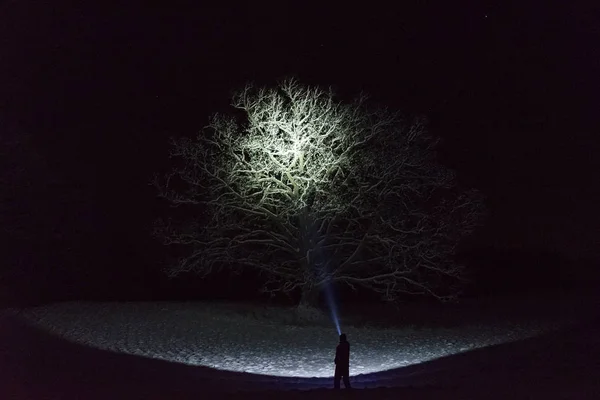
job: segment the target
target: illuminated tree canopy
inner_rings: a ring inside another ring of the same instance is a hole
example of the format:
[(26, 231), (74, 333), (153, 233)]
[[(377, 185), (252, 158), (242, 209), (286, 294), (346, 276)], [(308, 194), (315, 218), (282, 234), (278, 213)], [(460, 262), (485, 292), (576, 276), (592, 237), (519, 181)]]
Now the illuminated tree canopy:
[(350, 104), (339, 101), (333, 92), (287, 80), (272, 88), (258, 88), (248, 85), (233, 97), (232, 106), (239, 111), (230, 115), (215, 115), (195, 139), (173, 139), (171, 154), (178, 163), (169, 174), (154, 181), (161, 195), (175, 206), (186, 206), (195, 211), (187, 217), (158, 223), (156, 232), (167, 245), (187, 245), (190, 251), (168, 270), (173, 276), (190, 270), (205, 275), (219, 269), (256, 268), (266, 276), (265, 291), (303, 292), (303, 301), (310, 302), (322, 287), (329, 282), (367, 288), (391, 300), (401, 293), (419, 293), (443, 297), (452, 295), (449, 284), (462, 275), (462, 269), (453, 262), (453, 255), (460, 240), (476, 228), (483, 213), (481, 195), (475, 190), (458, 190), (453, 173), (436, 162), (434, 149), (437, 142), (428, 135), (423, 120), (406, 121), (399, 114), (380, 108), (371, 108), (363, 95)]

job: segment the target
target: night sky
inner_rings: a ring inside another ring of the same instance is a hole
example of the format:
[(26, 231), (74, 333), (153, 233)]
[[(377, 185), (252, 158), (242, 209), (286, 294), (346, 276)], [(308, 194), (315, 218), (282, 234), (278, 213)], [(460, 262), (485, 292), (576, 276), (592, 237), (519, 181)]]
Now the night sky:
[[(484, 228), (465, 247), (466, 260), (478, 265), (478, 275), (489, 282), (499, 269), (520, 277), (499, 281), (509, 286), (518, 281), (539, 282), (540, 274), (569, 269), (570, 274), (585, 276), (583, 270), (597, 264), (600, 232), (599, 144), (600, 42), (600, 7), (592, 2), (497, 2), (414, 2), (395, 9), (369, 8), (369, 2), (353, 7), (263, 6), (222, 2), (153, 8), (129, 2), (122, 8), (62, 6), (57, 2), (11, 1), (0, 7), (0, 119), (2, 140), (3, 258), (2, 296), (33, 299), (102, 298), (159, 297), (176, 291), (161, 279), (160, 266), (165, 254), (160, 244), (149, 237), (152, 222), (165, 208), (148, 184), (154, 173), (168, 169), (168, 137), (197, 134), (214, 111), (227, 111), (231, 93), (249, 81), (268, 85), (293, 75), (306, 83), (332, 86), (346, 99), (364, 90), (377, 102), (411, 115), (427, 115), (432, 133), (444, 139), (439, 158), (458, 172), (462, 184), (483, 190), (491, 214)], [(194, 293), (196, 281), (189, 278), (180, 293)]]

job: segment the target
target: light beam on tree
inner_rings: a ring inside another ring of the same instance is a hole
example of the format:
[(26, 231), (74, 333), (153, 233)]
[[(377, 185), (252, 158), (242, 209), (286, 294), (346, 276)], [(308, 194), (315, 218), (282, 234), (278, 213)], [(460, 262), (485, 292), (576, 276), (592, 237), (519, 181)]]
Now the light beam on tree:
[(314, 303), (316, 293), (328, 282), (364, 287), (392, 300), (400, 293), (428, 294), (442, 298), (454, 294), (450, 289), (463, 270), (451, 260), (460, 239), (473, 231), (482, 216), (481, 197), (476, 190), (462, 191), (457, 188), (453, 173), (435, 162), (435, 140), (428, 135), (423, 120), (408, 121), (385, 109), (368, 107), (364, 95), (350, 105), (337, 100), (333, 92), (302, 85), (294, 80), (286, 80), (274, 88), (255, 88), (249, 84), (234, 97), (232, 105), (245, 116), (241, 119), (228, 115), (214, 115), (209, 124), (194, 140), (187, 138), (173, 140), (171, 155), (181, 161), (169, 175), (155, 181), (161, 195), (174, 205), (190, 205), (196, 217), (157, 225), (157, 232), (166, 244), (188, 245), (191, 251), (168, 271), (174, 275), (187, 271), (208, 274), (220, 268), (255, 268), (266, 276), (264, 290), (269, 292), (301, 290), (303, 302)]

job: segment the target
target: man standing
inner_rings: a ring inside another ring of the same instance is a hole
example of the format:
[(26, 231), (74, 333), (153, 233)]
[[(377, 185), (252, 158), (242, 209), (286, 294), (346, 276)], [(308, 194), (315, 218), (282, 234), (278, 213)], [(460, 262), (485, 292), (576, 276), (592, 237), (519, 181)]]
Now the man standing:
[(335, 363), (334, 388), (339, 390), (340, 386), (340, 379), (343, 377), (344, 384), (345, 388), (350, 389), (351, 387), (349, 379), (349, 367), (350, 349), (350, 345), (347, 339), (346, 334), (340, 334), (340, 342), (336, 349)]

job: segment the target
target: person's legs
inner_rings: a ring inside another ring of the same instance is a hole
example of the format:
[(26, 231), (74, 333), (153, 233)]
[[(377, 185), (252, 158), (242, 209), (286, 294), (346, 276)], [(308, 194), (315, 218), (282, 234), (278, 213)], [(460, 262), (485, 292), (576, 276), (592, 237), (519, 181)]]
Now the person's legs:
[(341, 376), (337, 375), (335, 375), (334, 378), (334, 389), (340, 389), (340, 382)]
[[(351, 387), (349, 379), (349, 375), (350, 374), (346, 373), (343, 378), (345, 388), (350, 389)], [(338, 386), (339, 384), (339, 379), (338, 381)]]
[(341, 376), (339, 368), (336, 366), (334, 377), (334, 389), (340, 389), (340, 382)]

